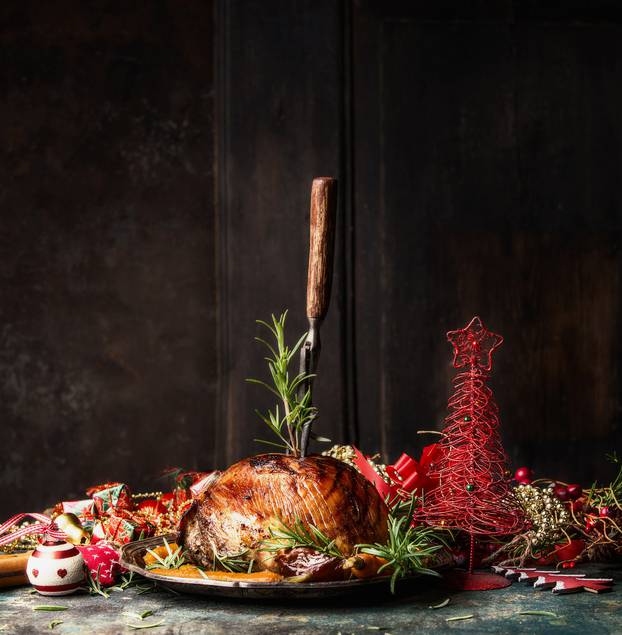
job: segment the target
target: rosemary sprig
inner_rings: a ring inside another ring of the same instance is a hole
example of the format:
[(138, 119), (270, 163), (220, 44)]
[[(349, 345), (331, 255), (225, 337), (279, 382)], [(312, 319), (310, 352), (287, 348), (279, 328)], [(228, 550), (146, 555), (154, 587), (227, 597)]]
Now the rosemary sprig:
[(560, 617), (555, 613), (550, 611), (540, 610), (526, 610), (524, 611), (520, 611), (517, 613), (518, 615), (535, 616), (543, 616), (555, 618)]
[(158, 561), (147, 566), (146, 569), (164, 568), (165, 569), (175, 569), (181, 567), (185, 562), (185, 557), (180, 545), (174, 552), (165, 537), (163, 541), (168, 553), (168, 555), (164, 558), (160, 557), (156, 552), (148, 548), (146, 551)]
[(391, 590), (394, 594), (396, 583), (399, 579), (415, 573), (438, 576), (437, 572), (426, 567), (425, 564), (434, 553), (443, 548), (444, 544), (438, 544), (440, 539), (434, 529), (430, 527), (412, 527), (406, 517), (397, 518), (388, 517), (389, 538), (386, 544), (362, 544), (357, 546), (361, 552), (370, 554), (384, 559), (388, 561), (378, 569), (379, 574), (383, 569), (389, 569), (393, 571), (390, 582)]
[(455, 617), (446, 618), (446, 622), (460, 621), (465, 620), (471, 619), (475, 617), (474, 614), (467, 614), (469, 615), (453, 616)]
[(608, 485), (603, 487), (597, 487), (597, 483), (595, 480), (587, 494), (587, 504), (598, 508), (606, 506), (615, 507), (622, 510), (622, 462), (618, 457), (615, 451), (611, 454), (606, 455), (607, 460), (617, 465), (619, 469), (617, 474), (613, 481)]
[(302, 384), (313, 377), (313, 375), (300, 373), (291, 377), (289, 371), (290, 363), (304, 342), (306, 335), (305, 332), (291, 349), (285, 344), (285, 327), (287, 310), (278, 319), (272, 314), (272, 324), (257, 319), (257, 324), (267, 329), (275, 340), (275, 346), (259, 336), (254, 339), (268, 349), (269, 355), (266, 359), (273, 385), (261, 380), (250, 378), (245, 381), (263, 386), (282, 402), (282, 410), (277, 406), (265, 415), (256, 410), (258, 415), (275, 434), (280, 442), (267, 441), (255, 439), (260, 442), (287, 450), (296, 456), (300, 456), (300, 435), (305, 424), (317, 417), (317, 409), (312, 406), (310, 389), (300, 396)]
[(99, 595), (107, 599), (110, 597), (110, 593), (102, 586), (100, 579), (100, 572), (103, 565), (101, 563), (97, 569), (97, 573), (93, 577), (87, 571), (87, 586), (86, 591), (91, 595)]
[(147, 624), (137, 624), (127, 623), (126, 626), (131, 629), (136, 630), (148, 629), (152, 628), (156, 628), (163, 625), (166, 620), (162, 619), (160, 621)]
[(279, 526), (275, 527), (270, 527), (270, 538), (263, 541), (261, 547), (264, 551), (278, 551), (282, 549), (291, 549), (299, 547), (307, 547), (321, 553), (334, 557), (343, 558), (344, 556), (336, 545), (334, 538), (332, 540), (316, 527), (312, 525), (305, 526), (300, 519), (297, 518), (293, 526), (288, 526), (279, 519)]
[(438, 576), (437, 572), (425, 566), (434, 553), (448, 545), (445, 540), (433, 527), (413, 526), (412, 521), (417, 501), (417, 497), (413, 495), (401, 504), (396, 504), (391, 507), (388, 519), (388, 541), (384, 544), (362, 544), (356, 546), (360, 551), (382, 558), (387, 562), (379, 568), (378, 572), (388, 569), (392, 571), (390, 584), (391, 592), (395, 593), (395, 585), (399, 579), (415, 573)]
[(215, 544), (211, 542), (213, 561), (213, 570), (219, 569), (231, 572), (251, 572), (253, 561), (249, 562), (244, 556), (248, 553), (248, 550), (235, 554), (229, 555), (219, 554)]

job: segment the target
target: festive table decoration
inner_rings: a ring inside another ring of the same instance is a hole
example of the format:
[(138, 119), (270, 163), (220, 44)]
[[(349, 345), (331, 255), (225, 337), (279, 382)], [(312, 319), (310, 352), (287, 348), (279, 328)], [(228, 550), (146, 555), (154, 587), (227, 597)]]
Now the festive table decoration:
[(448, 332), (447, 337), (454, 349), (453, 367), (460, 370), (454, 381), (455, 391), (448, 403), (450, 412), (439, 444), (442, 455), (429, 477), (438, 480), (438, 486), (429, 491), (419, 517), (430, 525), (462, 530), (470, 536), (468, 570), (473, 573), (476, 536), (505, 536), (516, 533), (524, 524), (524, 516), (512, 493), (507, 475), (506, 458), (499, 435), (498, 409), (491, 390), (486, 384), (492, 365), (492, 353), (502, 343), (503, 338), (485, 329), (479, 317), (474, 317), (464, 329)]
[[(556, 564), (563, 568), (570, 568), (582, 562), (610, 561), (622, 555), (622, 464), (616, 477), (608, 486), (584, 488), (577, 484), (540, 479), (528, 485), (517, 485), (515, 493), (525, 510), (528, 520), (526, 527), (508, 540), (498, 544), (496, 549), (484, 560), (484, 564), (523, 568), (529, 564), (544, 565)], [(619, 465), (618, 457), (614, 454), (608, 458)]]
[(33, 587), (42, 595), (66, 595), (77, 591), (84, 582), (85, 578), (85, 571), (84, 560), (76, 546), (61, 540), (45, 540), (32, 553), (27, 564), (27, 576)]
[[(259, 455), (242, 461), (223, 472), (165, 471), (174, 481), (173, 491), (132, 494), (126, 483), (110, 482), (88, 488), (86, 499), (63, 501), (50, 514), (19, 514), (0, 526), (0, 550), (26, 546), (38, 537), (33, 555), (27, 560), (27, 577), (42, 594), (71, 593), (87, 581), (90, 591), (108, 598), (107, 586), (115, 585), (122, 570), (118, 553), (145, 543), (134, 541), (179, 530), (177, 550), (160, 559), (157, 574), (225, 581), (351, 581), (388, 576), (393, 591), (401, 578), (422, 574), (438, 575), (435, 568), (467, 565), (444, 573), (448, 585), (461, 591), (500, 588), (518, 579), (561, 595), (583, 590), (599, 593), (612, 590), (612, 579), (545, 569), (541, 567), (573, 568), (578, 562), (610, 560), (622, 554), (622, 465), (613, 483), (600, 487), (537, 478), (527, 465), (515, 469), (513, 486), (499, 435), (498, 409), (487, 383), (492, 366), (492, 355), (503, 338), (487, 330), (476, 316), (465, 328), (446, 334), (454, 349), (453, 366), (458, 370), (445, 427), (438, 442), (425, 446), (419, 459), (404, 453), (393, 463), (383, 464), (378, 455), (368, 456), (353, 446), (334, 446), (319, 456), (303, 456), (304, 434), (318, 410), (311, 405), (309, 387), (302, 394), (297, 388), (307, 376), (290, 374), (287, 366), (305, 339), (291, 349), (284, 344), (285, 315), (268, 326), (276, 340), (269, 363), (274, 387), (267, 386), (283, 400), (283, 411), (270, 412), (264, 419), (290, 452)], [(204, 535), (203, 517), (215, 511), (226, 521), (216, 532), (220, 548), (215, 550), (213, 537)], [(264, 520), (275, 509), (285, 510), (295, 503), (304, 515), (287, 517), (285, 511), (265, 525), (249, 526), (260, 510)], [(492, 572), (474, 572), (481, 565), (494, 565)], [(238, 539), (247, 531), (255, 543)], [(231, 531), (232, 522), (241, 522), (240, 531)], [(360, 539), (361, 530), (374, 537)], [(316, 517), (308, 510), (325, 510)]]
[(424, 492), (429, 491), (438, 486), (438, 480), (429, 475), (432, 468), (442, 455), (442, 450), (439, 444), (432, 444), (425, 447), (418, 462), (404, 452), (395, 463), (391, 465), (378, 464), (368, 457), (364, 456), (358, 448), (352, 446), (352, 465), (368, 479), (376, 488), (382, 497), (390, 502), (400, 499), (406, 499), (415, 493), (421, 496)]
[[(52, 539), (60, 540), (64, 540), (66, 537), (65, 533), (58, 528), (51, 518), (44, 514), (36, 513), (24, 513), (18, 514), (12, 517), (0, 526), (0, 545), (7, 545), (25, 536), (45, 535)], [(24, 522), (28, 518), (35, 519), (36, 523), (28, 523)]]
[(113, 510), (126, 509), (132, 509), (132, 503), (131, 496), (128, 486), (122, 483), (111, 483), (88, 489), (87, 494), (91, 496), (98, 514), (101, 516)]
[(104, 586), (108, 586), (114, 584), (118, 576), (126, 571), (119, 563), (119, 554), (113, 545), (102, 540), (96, 544), (80, 547), (78, 548), (84, 560), (90, 576)]
[(613, 578), (589, 578), (584, 574), (563, 574), (556, 571), (543, 571), (532, 568), (512, 568), (493, 566), (491, 570), (500, 575), (504, 575), (507, 579), (530, 583), (537, 589), (552, 589), (553, 593), (563, 594), (576, 592), (584, 590), (596, 593), (602, 593), (612, 590)]
[(85, 529), (82, 523), (76, 514), (68, 512), (64, 513), (54, 517), (54, 523), (65, 535), (66, 541), (76, 545), (83, 545), (91, 541), (89, 534)]

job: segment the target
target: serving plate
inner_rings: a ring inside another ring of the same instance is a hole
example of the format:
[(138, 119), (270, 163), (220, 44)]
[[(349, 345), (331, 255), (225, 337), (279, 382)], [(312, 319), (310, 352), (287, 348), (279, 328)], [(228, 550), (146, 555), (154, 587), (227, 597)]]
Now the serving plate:
[[(153, 549), (164, 544), (164, 539), (171, 543), (176, 541), (178, 535), (170, 534), (128, 543), (122, 547), (120, 562), (124, 567), (176, 592), (234, 598), (261, 599), (293, 599), (297, 598), (324, 599), (368, 592), (377, 594), (389, 594), (389, 577), (379, 577), (361, 580), (298, 583), (282, 581), (277, 582), (229, 581), (186, 578), (157, 574), (145, 568), (144, 557), (148, 548)], [(406, 580), (402, 580), (397, 586), (401, 593), (412, 588), (414, 582), (419, 582), (423, 576), (414, 576)]]

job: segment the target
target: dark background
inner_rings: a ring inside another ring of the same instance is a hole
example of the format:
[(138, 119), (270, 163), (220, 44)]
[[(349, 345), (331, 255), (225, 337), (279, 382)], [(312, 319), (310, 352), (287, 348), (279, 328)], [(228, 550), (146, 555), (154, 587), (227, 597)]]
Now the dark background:
[(151, 2), (10, 0), (1, 5), (0, 284), (0, 417), (3, 425), (1, 514), (35, 510), (57, 500), (80, 497), (85, 487), (106, 480), (126, 480), (137, 490), (161, 486), (154, 478), (166, 466), (217, 468), (259, 449), (252, 438), (267, 435), (252, 410), (271, 401), (243, 378), (265, 373), (254, 320), (290, 308), (290, 340), (304, 330), (309, 190), (313, 175), (338, 175), (341, 187), (334, 286), (317, 389), (321, 433), (394, 458), (402, 451), (416, 452), (428, 441), (415, 430), (441, 428), (452, 374), (445, 331), (464, 326), (475, 313), (507, 340), (496, 356), (492, 385), (500, 407), (504, 441), (513, 466), (532, 465), (540, 475), (587, 482), (612, 476), (604, 454), (621, 447), (622, 101), (622, 19), (616, 2), (395, 2), (158, 0)]

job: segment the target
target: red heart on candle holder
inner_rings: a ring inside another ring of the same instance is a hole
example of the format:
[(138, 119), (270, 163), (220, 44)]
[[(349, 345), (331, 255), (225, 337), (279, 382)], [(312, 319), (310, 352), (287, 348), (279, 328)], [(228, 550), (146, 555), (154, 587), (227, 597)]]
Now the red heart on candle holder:
[(38, 577), (39, 573), (40, 572), (36, 569), (33, 569), (32, 572), (33, 576), (36, 578)]
[(64, 578), (67, 574), (67, 570), (65, 569), (59, 569), (57, 572), (57, 573), (60, 578)]

